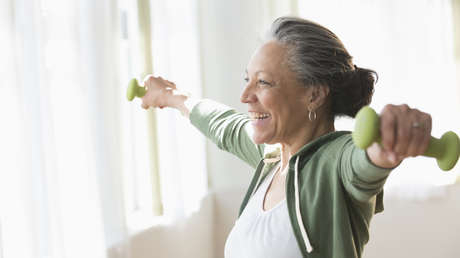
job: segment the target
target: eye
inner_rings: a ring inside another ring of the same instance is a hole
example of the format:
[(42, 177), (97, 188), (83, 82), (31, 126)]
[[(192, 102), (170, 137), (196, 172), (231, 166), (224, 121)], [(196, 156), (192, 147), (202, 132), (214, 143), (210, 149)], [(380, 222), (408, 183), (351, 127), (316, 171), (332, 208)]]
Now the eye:
[(247, 82), (249, 82), (249, 78), (248, 77), (244, 77), (244, 81)]
[(260, 79), (259, 78), (258, 83), (261, 85), (268, 86), (272, 86), (270, 85), (272, 84), (264, 80)]

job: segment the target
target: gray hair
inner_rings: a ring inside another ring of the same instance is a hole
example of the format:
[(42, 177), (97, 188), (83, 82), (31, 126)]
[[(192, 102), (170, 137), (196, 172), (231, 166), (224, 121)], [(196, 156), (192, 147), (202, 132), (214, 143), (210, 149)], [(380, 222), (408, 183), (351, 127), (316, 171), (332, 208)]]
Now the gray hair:
[(354, 117), (361, 107), (368, 105), (371, 101), (377, 76), (376, 72), (368, 69), (359, 68), (353, 64), (352, 57), (345, 48), (343, 44), (335, 34), (326, 28), (318, 24), (311, 21), (295, 17), (280, 17), (274, 21), (267, 35), (267, 40), (274, 40), (286, 46), (287, 48), (287, 58), (286, 62), (288, 66), (296, 75), (298, 80), (306, 87), (312, 86), (325, 85), (329, 86), (331, 99), (331, 112), (333, 117), (346, 115), (347, 116)]

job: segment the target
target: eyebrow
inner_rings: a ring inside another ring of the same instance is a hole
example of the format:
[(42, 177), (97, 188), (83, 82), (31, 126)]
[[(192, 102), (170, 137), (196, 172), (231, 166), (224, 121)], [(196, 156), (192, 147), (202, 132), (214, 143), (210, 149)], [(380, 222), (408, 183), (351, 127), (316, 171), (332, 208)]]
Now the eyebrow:
[[(273, 75), (270, 73), (270, 72), (262, 70), (260, 70), (256, 72), (255, 75), (259, 74), (260, 73), (265, 73), (271, 76)], [(246, 67), (245, 72), (247, 75), (248, 73), (248, 71)]]

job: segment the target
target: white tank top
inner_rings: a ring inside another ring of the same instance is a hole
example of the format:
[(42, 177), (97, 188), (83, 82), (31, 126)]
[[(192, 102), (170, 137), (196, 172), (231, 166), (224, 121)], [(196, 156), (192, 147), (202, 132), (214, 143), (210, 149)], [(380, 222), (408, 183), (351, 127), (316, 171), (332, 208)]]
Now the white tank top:
[(274, 207), (267, 211), (263, 211), (263, 202), (265, 194), (278, 168), (276, 165), (251, 198), (234, 226), (227, 239), (225, 246), (225, 258), (301, 258), (302, 256), (295, 238), (289, 218), (286, 199), (283, 200)]

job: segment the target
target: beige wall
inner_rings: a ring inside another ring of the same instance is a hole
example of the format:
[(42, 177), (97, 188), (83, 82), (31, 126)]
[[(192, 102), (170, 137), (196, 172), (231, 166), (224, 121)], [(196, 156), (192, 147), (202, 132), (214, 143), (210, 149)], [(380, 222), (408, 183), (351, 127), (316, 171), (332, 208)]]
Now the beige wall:
[(109, 258), (195, 258), (214, 258), (214, 241), (213, 236), (214, 218), (213, 195), (209, 194), (201, 203), (201, 208), (198, 212), (183, 220), (172, 225), (157, 225), (152, 227), (132, 236), (129, 242), (124, 242), (109, 249), (107, 253)]
[(390, 196), (384, 200), (385, 210), (384, 212), (375, 216), (371, 223), (370, 240), (364, 251), (364, 258), (383, 258), (387, 257), (398, 258), (416, 257), (419, 258), (432, 258), (436, 257), (449, 258), (455, 258), (460, 257), (460, 184), (445, 186), (437, 189), (437, 193), (425, 200), (403, 199)]
[(213, 219), (213, 204), (212, 195), (208, 195), (203, 201), (201, 210), (178, 224), (171, 226), (156, 226), (134, 237), (131, 242), (132, 258), (188, 258), (192, 257), (207, 258), (214, 258), (213, 251), (213, 239), (212, 235)]

